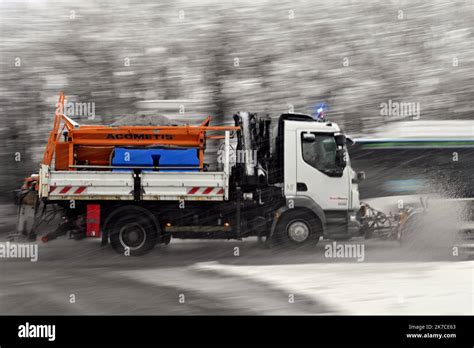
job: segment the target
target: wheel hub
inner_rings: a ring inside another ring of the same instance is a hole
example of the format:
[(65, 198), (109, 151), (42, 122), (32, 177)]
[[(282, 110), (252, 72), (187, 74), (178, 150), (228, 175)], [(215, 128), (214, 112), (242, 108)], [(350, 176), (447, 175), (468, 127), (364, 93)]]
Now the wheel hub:
[(146, 233), (142, 226), (136, 223), (129, 223), (124, 226), (120, 229), (119, 236), (120, 243), (125, 247), (133, 250), (138, 249), (143, 246), (146, 240)]
[(307, 224), (301, 221), (297, 221), (289, 223), (287, 231), (289, 237), (292, 241), (299, 242), (303, 242), (308, 239), (308, 238), (310, 234), (310, 230)]

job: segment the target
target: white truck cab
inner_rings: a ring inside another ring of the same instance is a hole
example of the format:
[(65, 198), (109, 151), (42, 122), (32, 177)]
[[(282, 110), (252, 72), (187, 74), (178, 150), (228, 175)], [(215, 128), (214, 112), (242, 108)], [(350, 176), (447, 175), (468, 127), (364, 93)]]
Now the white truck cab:
[(359, 230), (355, 216), (360, 207), (358, 188), (358, 174), (351, 168), (348, 152), (346, 147), (348, 142), (337, 124), (329, 122), (322, 122), (298, 120), (284, 120), (284, 194), (288, 204), (298, 207), (307, 207), (317, 214), (323, 225), (325, 235), (349, 237), (352, 229)]

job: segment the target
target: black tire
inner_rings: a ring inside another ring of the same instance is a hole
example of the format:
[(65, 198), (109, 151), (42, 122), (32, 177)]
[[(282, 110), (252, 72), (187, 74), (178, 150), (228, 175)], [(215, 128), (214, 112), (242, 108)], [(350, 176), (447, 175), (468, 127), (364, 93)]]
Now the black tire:
[(118, 253), (123, 255), (138, 256), (148, 253), (159, 241), (160, 234), (154, 221), (152, 216), (144, 211), (132, 209), (128, 212), (124, 212), (113, 221), (110, 231), (110, 242), (114, 250)]
[(321, 222), (311, 213), (305, 210), (295, 210), (297, 209), (288, 211), (282, 215), (277, 225), (274, 233), (271, 239), (271, 247), (291, 247), (314, 246), (317, 244), (322, 233), (322, 229)]

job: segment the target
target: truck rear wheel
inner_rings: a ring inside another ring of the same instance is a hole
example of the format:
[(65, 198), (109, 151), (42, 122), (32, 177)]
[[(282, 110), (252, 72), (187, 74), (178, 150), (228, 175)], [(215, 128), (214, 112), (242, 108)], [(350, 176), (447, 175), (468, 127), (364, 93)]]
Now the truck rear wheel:
[(276, 227), (273, 238), (272, 246), (300, 246), (312, 244), (313, 246), (317, 244), (322, 231), (320, 221), (309, 212), (294, 210), (285, 213), (281, 218)]
[(153, 221), (147, 214), (140, 212), (134, 211), (127, 214), (127, 213), (119, 217), (113, 222), (110, 234), (110, 241), (112, 246), (117, 253), (125, 255), (139, 256), (149, 252), (157, 243), (159, 239), (159, 234)]

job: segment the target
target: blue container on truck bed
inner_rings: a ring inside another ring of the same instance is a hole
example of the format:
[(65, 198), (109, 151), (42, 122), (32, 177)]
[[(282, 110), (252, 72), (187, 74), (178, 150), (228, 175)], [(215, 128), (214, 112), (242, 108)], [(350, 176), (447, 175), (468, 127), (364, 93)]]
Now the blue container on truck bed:
[[(129, 166), (152, 167), (198, 167), (199, 163), (198, 152), (196, 148), (178, 149), (154, 148), (148, 148), (142, 149), (132, 148), (116, 147), (111, 162), (111, 166), (121, 166), (125, 167)], [(184, 172), (199, 171), (199, 168), (193, 169), (185, 168), (181, 169), (177, 168), (171, 169), (159, 169), (159, 171), (171, 171)], [(130, 169), (119, 169), (117, 168), (112, 171), (133, 171)], [(144, 171), (153, 171), (153, 169), (141, 169)]]

